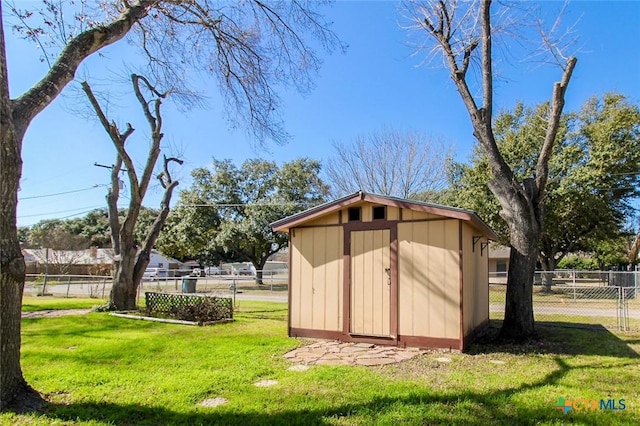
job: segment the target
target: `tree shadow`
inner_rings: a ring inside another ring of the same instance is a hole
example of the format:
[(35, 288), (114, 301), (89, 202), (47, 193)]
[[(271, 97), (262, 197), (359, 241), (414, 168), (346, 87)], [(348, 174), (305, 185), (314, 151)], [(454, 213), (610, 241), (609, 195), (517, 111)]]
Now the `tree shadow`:
[(498, 335), (502, 321), (498, 320), (491, 320), (489, 326), (479, 335), (466, 352), (470, 355), (492, 353), (510, 353), (514, 354), (537, 353), (565, 355), (587, 355), (606, 356), (635, 359), (640, 358), (640, 354), (630, 346), (638, 343), (638, 339), (623, 339), (601, 325), (557, 322), (536, 322), (536, 335), (527, 341), (519, 342), (502, 341), (498, 339)]
[(237, 311), (235, 314), (236, 318), (255, 319), (267, 319), (281, 321), (287, 321), (288, 308), (272, 308), (274, 309), (251, 310), (247, 310)]
[[(635, 365), (638, 354), (624, 341), (605, 329), (599, 331), (538, 326), (539, 339), (521, 344), (498, 343), (493, 340), (499, 329), (499, 322), (493, 322), (488, 329), (470, 349), (470, 355), (502, 352), (515, 353), (542, 353), (553, 354), (554, 368), (536, 380), (500, 389), (482, 390), (439, 390), (419, 388), (395, 396), (393, 391), (386, 395), (383, 387), (372, 395), (359, 395), (355, 401), (346, 397), (333, 402), (314, 401), (306, 407), (293, 404), (282, 409), (282, 398), (298, 401), (306, 395), (306, 389), (288, 390), (277, 398), (268, 395), (262, 403), (264, 411), (250, 410), (236, 404), (232, 395), (228, 404), (213, 408), (195, 406), (199, 401), (193, 402), (194, 407), (186, 412), (174, 410), (161, 406), (148, 406), (102, 402), (50, 403), (41, 415), (43, 420), (52, 422), (97, 422), (122, 425), (154, 425), (158, 424), (187, 425), (203, 424), (210, 425), (320, 425), (342, 423), (354, 423), (461, 424), (465, 425), (559, 423), (566, 421), (587, 425), (603, 424), (605, 414), (620, 416), (619, 420), (640, 424), (640, 414), (628, 410), (623, 413), (595, 413), (591, 411), (574, 411), (568, 415), (555, 408), (560, 394), (548, 394), (547, 400), (529, 401), (521, 395), (528, 392), (562, 387), (562, 380), (569, 372), (599, 368), (599, 360), (581, 365), (571, 365), (563, 359), (564, 355), (582, 354), (630, 358), (630, 365)], [(270, 406), (271, 397), (276, 402), (277, 406)], [(316, 392), (311, 392), (306, 398), (313, 398)]]
[(550, 395), (548, 407), (514, 403), (511, 398), (522, 392), (557, 384), (569, 371), (589, 367), (570, 367), (561, 358), (555, 357), (557, 368), (539, 380), (532, 383), (485, 393), (474, 391), (452, 392), (435, 392), (427, 390), (417, 390), (405, 396), (376, 396), (364, 402), (349, 402), (338, 405), (326, 406), (312, 409), (292, 408), (273, 412), (266, 404), (263, 412), (248, 412), (231, 405), (225, 405), (214, 408), (199, 407), (189, 413), (176, 412), (163, 407), (154, 407), (126, 404), (84, 402), (68, 404), (50, 404), (43, 416), (50, 420), (68, 422), (103, 422), (121, 425), (153, 425), (157, 424), (188, 425), (200, 424), (215, 425), (324, 425), (348, 422), (350, 417), (356, 422), (378, 422), (383, 423), (400, 422), (414, 424), (456, 424), (475, 425), (498, 424), (531, 424), (546, 421), (561, 423), (564, 419), (586, 425), (602, 424), (603, 419), (590, 412), (573, 412), (569, 418), (555, 407), (557, 395)]

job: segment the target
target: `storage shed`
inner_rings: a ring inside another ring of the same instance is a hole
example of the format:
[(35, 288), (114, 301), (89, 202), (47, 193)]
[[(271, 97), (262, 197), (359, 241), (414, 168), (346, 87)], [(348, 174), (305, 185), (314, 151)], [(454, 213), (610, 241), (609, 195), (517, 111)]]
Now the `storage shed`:
[(489, 313), (488, 286), (488, 241), (497, 239), (496, 234), (472, 211), (405, 199), (359, 192), (285, 218), (272, 224), (274, 231), (288, 232), (290, 237), (289, 254), (290, 258), (288, 331), (291, 337), (306, 337), (402, 346), (448, 348), (463, 350), (476, 332), (488, 323)]

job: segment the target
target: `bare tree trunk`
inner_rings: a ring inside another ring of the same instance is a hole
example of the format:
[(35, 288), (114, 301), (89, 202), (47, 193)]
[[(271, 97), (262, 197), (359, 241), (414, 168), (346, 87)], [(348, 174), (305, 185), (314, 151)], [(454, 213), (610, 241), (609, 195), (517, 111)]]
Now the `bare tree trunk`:
[[(110, 123), (87, 82), (83, 82), (82, 86), (103, 127), (110, 137), (117, 151), (117, 158), (111, 172), (111, 186), (107, 198), (112, 243), (115, 257), (113, 276), (113, 283), (110, 295), (109, 308), (117, 310), (136, 310), (136, 296), (138, 287), (150, 259), (151, 251), (169, 213), (172, 193), (179, 182), (172, 180), (168, 167), (171, 162), (183, 163), (181, 159), (164, 157), (163, 172), (158, 175), (158, 179), (165, 190), (159, 213), (151, 227), (141, 248), (134, 239), (134, 229), (139, 215), (140, 209), (160, 153), (160, 144), (163, 137), (162, 128), (162, 118), (160, 113), (161, 99), (167, 95), (158, 92), (145, 77), (135, 75), (131, 75), (134, 92), (150, 127), (152, 140), (142, 175), (138, 177), (134, 163), (125, 148), (125, 142), (134, 131), (133, 127), (128, 123), (125, 131), (121, 132), (115, 123)], [(130, 199), (128, 211), (124, 222), (120, 224), (117, 205), (119, 197), (119, 174), (123, 165), (126, 167), (130, 188)], [(142, 92), (141, 86), (157, 97), (152, 101), (147, 101)], [(148, 106), (153, 104), (153, 110)]]
[[(469, 114), (475, 136), (485, 151), (494, 178), (488, 185), (502, 207), (501, 215), (510, 228), (511, 257), (508, 274), (505, 318), (500, 336), (509, 339), (526, 339), (534, 334), (534, 325), (532, 299), (533, 282), (538, 251), (538, 245), (543, 222), (543, 204), (548, 175), (548, 163), (552, 153), (563, 107), (565, 93), (577, 60), (572, 57), (566, 59), (566, 63), (560, 64), (563, 70), (562, 80), (554, 84), (549, 115), (547, 119), (545, 139), (538, 157), (534, 176), (520, 182), (503, 157), (498, 147), (493, 130), (493, 56), (492, 52), (493, 30), (491, 19), (491, 0), (483, 0), (469, 5), (479, 9), (471, 11), (475, 19), (473, 23), (466, 22), (462, 25), (479, 25), (479, 34), (467, 38), (467, 30), (473, 35), (473, 28), (458, 28), (465, 19), (456, 16), (456, 12), (466, 16), (472, 16), (457, 10), (464, 2), (434, 1), (419, 9), (419, 18), (415, 19), (419, 27), (427, 31), (436, 41), (441, 48), (452, 78)], [(479, 46), (482, 77), (482, 93), (481, 104), (470, 88), (466, 78), (471, 59)]]
[(504, 339), (520, 339), (524, 337), (528, 337), (534, 335), (534, 321), (532, 297), (533, 281), (535, 269), (535, 258), (523, 253), (512, 245), (511, 249), (509, 270), (507, 282), (507, 287), (505, 309), (505, 316), (500, 333), (500, 337)]
[(137, 309), (136, 302), (137, 285), (134, 281), (133, 274), (137, 252), (137, 248), (129, 246), (126, 250), (129, 252), (125, 254), (121, 252), (122, 260), (114, 262), (113, 279), (113, 283), (110, 296), (110, 302), (117, 310), (133, 310)]
[(511, 226), (510, 235), (510, 243), (511, 247), (506, 296), (505, 311), (505, 316), (499, 336), (504, 339), (522, 339), (533, 335), (535, 331), (534, 326), (533, 304), (532, 299), (533, 285), (536, 263), (538, 256), (539, 223), (536, 217), (524, 215), (522, 211), (517, 214), (517, 226)]
[[(20, 362), (21, 334), (21, 310), (25, 276), (25, 263), (20, 247), (16, 226), (17, 196), (22, 167), (20, 151), (23, 133), (15, 130), (9, 98), (6, 63), (4, 55), (4, 38), (0, 42), (1, 68), (0, 105), (0, 199), (4, 202), (0, 203), (0, 410), (31, 411), (39, 408), (45, 403), (39, 393), (30, 387), (24, 379)], [(3, 37), (2, 23), (0, 19), (0, 37)]]
[(263, 257), (258, 258), (254, 256), (245, 254), (246, 256), (251, 262), (256, 270), (256, 284), (260, 285), (264, 284), (263, 279), (263, 274), (264, 268), (269, 257), (278, 252), (279, 249), (274, 251), (270, 250), (266, 252), (266, 255), (262, 254), (258, 255)]
[(17, 197), (22, 170), (21, 148), (24, 130), (15, 125), (11, 101), (9, 93), (3, 25), (0, 18), (0, 201), (0, 264), (0, 410), (13, 409), (20, 411), (39, 408), (44, 403), (39, 394), (28, 385), (23, 376), (20, 363), (21, 331), (21, 309), (25, 275), (25, 263), (20, 248), (16, 225)]
[(259, 286), (264, 284), (263, 278), (264, 272), (264, 268), (267, 259), (265, 258), (257, 262), (253, 262), (253, 264), (256, 269), (256, 282)]
[(555, 253), (552, 252), (542, 258), (541, 256), (541, 262), (543, 273), (543, 292), (551, 292), (551, 288), (553, 284), (553, 271), (555, 271), (556, 266), (557, 262), (555, 257)]
[(43, 402), (39, 394), (28, 385), (24, 379), (20, 363), (21, 331), (21, 309), (25, 275), (25, 265), (18, 239), (16, 223), (17, 195), (22, 165), (17, 140), (6, 102), (7, 98), (3, 97), (0, 125), (0, 197), (4, 202), (0, 204), (0, 410), (11, 409), (21, 411), (39, 408)]

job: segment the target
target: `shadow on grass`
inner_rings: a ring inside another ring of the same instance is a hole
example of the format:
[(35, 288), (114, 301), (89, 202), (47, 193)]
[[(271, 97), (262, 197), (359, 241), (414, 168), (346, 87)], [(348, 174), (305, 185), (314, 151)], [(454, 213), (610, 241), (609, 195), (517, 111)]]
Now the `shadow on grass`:
[(240, 308), (233, 313), (236, 318), (257, 319), (267, 319), (281, 321), (286, 321), (288, 317), (288, 308), (275, 307), (274, 308), (260, 309), (245, 308), (245, 309)]
[[(397, 397), (377, 396), (362, 402), (354, 402), (322, 407), (322, 402), (315, 403), (321, 408), (305, 409), (290, 408), (273, 412), (244, 411), (231, 405), (225, 405), (215, 408), (198, 407), (191, 413), (180, 413), (161, 407), (145, 407), (136, 405), (83, 402), (66, 405), (50, 404), (45, 417), (50, 420), (67, 421), (106, 422), (121, 425), (153, 425), (157, 424), (188, 425), (200, 424), (213, 425), (217, 424), (232, 425), (319, 425), (341, 423), (378, 423), (385, 424), (399, 422), (410, 424), (454, 424), (475, 425), (498, 424), (535, 424), (546, 421), (556, 424), (568, 421), (586, 425), (597, 425), (603, 422), (603, 413), (574, 412), (567, 416), (554, 407), (558, 396), (550, 395), (548, 405), (535, 407), (528, 404), (515, 404), (509, 399), (529, 390), (555, 384), (572, 369), (562, 359), (556, 359), (557, 368), (539, 381), (514, 388), (504, 389), (484, 394), (470, 391), (454, 393), (432, 393), (428, 391), (416, 391), (404, 396)], [(625, 416), (624, 420), (639, 420), (637, 413), (604, 413)], [(266, 400), (264, 406), (269, 407)]]
[(539, 353), (565, 355), (593, 355), (637, 359), (640, 355), (631, 347), (638, 339), (632, 339), (624, 340), (614, 334), (602, 325), (594, 324), (567, 323), (559, 322), (536, 322), (536, 337), (525, 342), (511, 343), (498, 341), (497, 338), (502, 322), (498, 320), (491, 320), (490, 324), (478, 337), (468, 350), (468, 354), (505, 353), (521, 354), (530, 353)]
[(288, 316), (287, 308), (283, 310), (262, 310), (242, 311), (236, 312), (234, 315), (239, 318), (256, 319), (287, 320), (287, 314)]
[[(260, 403), (248, 408), (235, 404), (232, 395), (229, 404), (214, 408), (199, 407), (196, 400), (189, 412), (179, 412), (160, 406), (91, 402), (80, 402), (68, 404), (49, 404), (47, 413), (42, 414), (44, 421), (79, 422), (97, 422), (122, 425), (154, 425), (158, 424), (185, 425), (205, 424), (244, 425), (318, 425), (342, 423), (350, 424), (391, 423), (422, 424), (463, 424), (467, 425), (561, 423), (566, 421), (586, 425), (613, 424), (640, 424), (640, 415), (637, 411), (609, 412), (574, 411), (566, 415), (555, 408), (558, 398), (566, 395), (552, 394), (531, 401), (527, 397), (528, 392), (562, 385), (562, 381), (570, 372), (596, 368), (594, 365), (571, 366), (561, 356), (565, 354), (582, 354), (638, 358), (638, 354), (630, 348), (626, 342), (604, 329), (599, 331), (556, 328), (538, 325), (539, 339), (525, 344), (499, 345), (491, 343), (492, 333), (497, 333), (500, 323), (496, 320), (472, 348), (476, 353), (507, 352), (522, 353), (526, 351), (560, 355), (553, 357), (555, 368), (537, 380), (511, 387), (491, 390), (434, 391), (427, 389), (406, 390), (401, 396), (386, 396), (383, 387), (372, 395), (367, 393), (354, 397), (346, 396), (336, 401), (311, 400), (302, 406), (292, 403), (287, 405), (283, 400), (299, 401), (300, 395), (291, 389), (276, 396), (269, 394)], [(309, 393), (308, 399), (322, 394), (322, 388)], [(255, 406), (263, 406), (265, 411), (256, 411)]]

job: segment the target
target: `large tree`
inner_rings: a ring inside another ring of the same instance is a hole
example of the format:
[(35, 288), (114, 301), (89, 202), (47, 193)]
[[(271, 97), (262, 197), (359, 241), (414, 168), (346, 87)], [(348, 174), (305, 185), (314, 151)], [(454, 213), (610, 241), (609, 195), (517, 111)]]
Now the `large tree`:
[[(229, 160), (222, 161), (214, 160), (210, 169), (204, 168), (196, 169), (191, 173), (194, 181), (191, 188), (182, 194), (182, 203), (198, 200), (196, 204), (183, 204), (177, 208), (200, 208), (207, 212), (213, 208), (217, 209), (219, 224), (216, 229), (202, 230), (212, 236), (214, 246), (222, 249), (231, 257), (249, 261), (253, 264), (257, 272), (257, 283), (262, 284), (262, 271), (268, 258), (287, 246), (287, 236), (273, 231), (270, 226), (272, 222), (323, 202), (328, 192), (328, 188), (319, 177), (321, 163), (306, 158), (302, 158), (282, 164), (279, 168), (274, 162), (258, 159), (247, 160), (239, 168)], [(186, 223), (184, 227), (202, 226), (202, 221), (198, 219), (195, 223)], [(190, 215), (183, 219), (201, 218), (203, 215)]]
[[(109, 226), (114, 257), (112, 288), (110, 293), (109, 308), (115, 310), (135, 310), (137, 289), (150, 260), (151, 251), (169, 214), (172, 194), (179, 182), (173, 178), (169, 167), (171, 163), (183, 164), (183, 160), (173, 157), (163, 156), (163, 166), (158, 178), (164, 191), (159, 210), (155, 219), (142, 241), (136, 240), (135, 230), (143, 202), (161, 152), (161, 144), (163, 136), (161, 108), (162, 99), (166, 97), (167, 93), (161, 93), (144, 77), (135, 74), (131, 76), (133, 90), (150, 129), (150, 139), (149, 148), (144, 167), (141, 171), (136, 169), (133, 159), (127, 150), (127, 141), (135, 130), (129, 122), (123, 131), (114, 121), (109, 121), (88, 83), (82, 81), (82, 86), (99, 120), (112, 142), (116, 150), (116, 160), (111, 169), (111, 185), (107, 197)], [(125, 219), (121, 221), (117, 204), (120, 197), (120, 174), (123, 166), (129, 182), (129, 203)], [(149, 100), (149, 94), (153, 99)]]
[(452, 149), (439, 140), (417, 132), (402, 131), (389, 127), (359, 136), (349, 142), (335, 142), (333, 145), (335, 153), (327, 160), (326, 172), (333, 196), (337, 197), (356, 192), (360, 190), (397, 197), (419, 199), (426, 201), (434, 201), (438, 194), (446, 185), (446, 172), (451, 159)]
[[(548, 177), (548, 164), (559, 127), (566, 91), (577, 60), (573, 57), (565, 58), (549, 37), (544, 39), (552, 48), (553, 58), (562, 69), (562, 77), (554, 86), (548, 113), (541, 123), (544, 129), (543, 143), (533, 169), (535, 173), (520, 180), (506, 162), (497, 144), (494, 129), (494, 56), (493, 49), (501, 26), (492, 24), (492, 0), (484, 0), (468, 2), (454, 1), (428, 0), (411, 5), (414, 26), (425, 33), (433, 43), (436, 52), (442, 55), (451, 77), (466, 108), (477, 140), (486, 154), (492, 175), (489, 187), (500, 203), (502, 216), (508, 226), (511, 249), (504, 319), (500, 334), (503, 339), (527, 339), (535, 333), (533, 309), (533, 281), (539, 248), (539, 240), (543, 225), (544, 200)], [(472, 74), (468, 72), (472, 63), (478, 63), (480, 70), (480, 84), (478, 90), (474, 87)], [(500, 10), (495, 17), (509, 16)]]
[[(579, 111), (564, 115), (549, 164), (549, 178), (546, 193), (544, 226), (541, 233), (539, 260), (544, 270), (552, 271), (563, 257), (574, 251), (596, 251), (596, 244), (602, 240), (616, 240), (634, 212), (630, 200), (637, 195), (640, 167), (640, 109), (620, 94), (609, 93), (600, 98), (590, 98)], [(519, 103), (513, 111), (499, 113), (495, 120), (496, 141), (505, 160), (520, 180), (533, 175), (537, 156), (541, 148), (544, 128), (539, 125), (548, 112), (548, 104), (528, 109)], [(470, 164), (457, 164), (453, 167), (452, 180), (448, 203), (478, 211), (499, 233), (504, 244), (509, 242), (508, 226), (499, 214), (499, 202), (487, 187), (492, 176), (487, 157), (481, 147), (474, 151)]]
[(180, 201), (170, 214), (163, 230), (156, 243), (156, 247), (165, 255), (184, 261), (197, 259), (201, 267), (218, 264), (224, 257), (222, 251), (215, 243), (215, 237), (220, 225), (220, 220), (217, 207), (208, 204), (207, 199), (201, 198), (197, 191), (191, 190), (180, 192)]
[[(72, 12), (80, 10), (75, 16), (64, 15), (70, 10), (61, 2), (47, 2), (41, 13), (11, 8), (18, 21), (14, 28), (47, 49), (44, 38), (58, 39), (59, 50), (45, 52), (44, 58), (50, 65), (49, 71), (32, 87), (17, 97), (11, 97), (4, 34), (4, 15), (0, 9), (0, 175), (0, 331), (0, 410), (10, 407), (21, 409), (35, 408), (42, 403), (41, 397), (24, 380), (20, 364), (20, 315), (25, 268), (18, 241), (16, 222), (17, 196), (22, 170), (21, 148), (25, 134), (32, 120), (54, 100), (73, 79), (81, 63), (97, 51), (122, 39), (133, 29), (136, 42), (148, 60), (147, 74), (164, 89), (174, 88), (175, 93), (187, 95), (193, 94), (184, 83), (190, 70), (204, 70), (214, 75), (225, 101), (225, 108), (232, 120), (246, 123), (253, 134), (261, 140), (268, 138), (282, 140), (286, 137), (278, 113), (278, 98), (275, 88), (277, 84), (293, 83), (299, 91), (310, 88), (312, 74), (320, 65), (319, 59), (310, 47), (310, 40), (315, 40), (321, 48), (330, 49), (337, 45), (337, 40), (317, 10), (321, 3), (247, 1), (218, 3), (212, 0), (139, 0), (132, 2), (112, 1), (88, 6), (85, 1), (68, 3)], [(96, 16), (87, 16), (86, 11), (94, 11)]]

